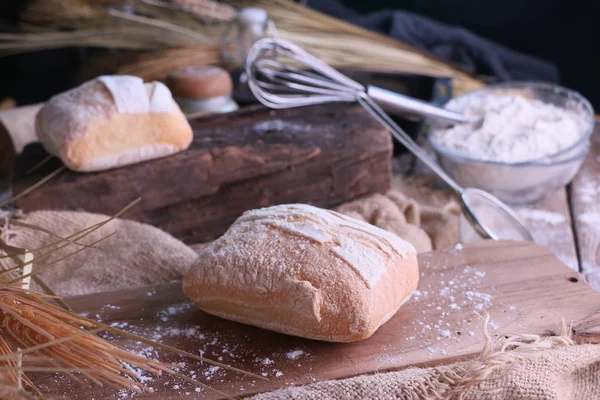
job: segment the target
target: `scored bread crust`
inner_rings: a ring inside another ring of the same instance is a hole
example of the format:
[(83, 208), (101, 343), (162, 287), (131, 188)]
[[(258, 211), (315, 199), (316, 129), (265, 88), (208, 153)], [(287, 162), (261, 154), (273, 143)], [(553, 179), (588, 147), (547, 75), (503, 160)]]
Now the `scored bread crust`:
[[(190, 145), (193, 136), (191, 127), (166, 88), (156, 92), (158, 81), (144, 84), (140, 78), (121, 76), (119, 82), (125, 82), (136, 89), (123, 98), (129, 102), (125, 110), (119, 109), (116, 96), (121, 95), (110, 90), (100, 78), (93, 80), (67, 92), (54, 96), (42, 108), (36, 118), (36, 130), (38, 137), (48, 152), (59, 157), (71, 170), (86, 172), (105, 170), (169, 155), (184, 149)], [(165, 105), (154, 110), (147, 105), (152, 94), (161, 97), (154, 102)], [(117, 92), (121, 90), (119, 86), (114, 87)], [(100, 77), (108, 80), (112, 77)]]
[(368, 338), (384, 323), (388, 321), (416, 289), (419, 276), (415, 249), (410, 244), (390, 233), (368, 224), (334, 212), (306, 205), (294, 204), (271, 207), (244, 213), (225, 234), (203, 251), (184, 279), (183, 288), (186, 295), (204, 311), (231, 320), (301, 337), (336, 342), (350, 342)]

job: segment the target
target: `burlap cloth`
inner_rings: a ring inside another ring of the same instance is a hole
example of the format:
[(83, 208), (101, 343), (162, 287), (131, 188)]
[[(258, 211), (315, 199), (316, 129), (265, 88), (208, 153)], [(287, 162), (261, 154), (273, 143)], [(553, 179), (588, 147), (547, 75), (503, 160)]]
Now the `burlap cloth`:
[(320, 382), (302, 387), (295, 387), (253, 396), (249, 400), (318, 400), (333, 399), (337, 400), (364, 399), (453, 399), (476, 400), (569, 400), (600, 399), (600, 345), (575, 345), (567, 336), (541, 338), (536, 335), (517, 335), (498, 344), (495, 350), (487, 349), (475, 360), (431, 368), (411, 368), (400, 371), (360, 376), (342, 380)]
[[(542, 338), (535, 335), (512, 337), (494, 346), (488, 341), (482, 355), (475, 360), (431, 368), (412, 368), (401, 371), (360, 376), (343, 380), (321, 382), (302, 387), (290, 388), (253, 397), (254, 400), (310, 399), (520, 399), (600, 399), (600, 345), (575, 345), (564, 332), (563, 336)], [(58, 245), (48, 246), (76, 232), (106, 220), (107, 216), (78, 212), (40, 211), (19, 216), (10, 223), (6, 217), (1, 234), (2, 240), (10, 246), (31, 249), (39, 261), (34, 262), (34, 269), (77, 249), (82, 251), (38, 272), (43, 281), (58, 294), (67, 296), (135, 287), (181, 279), (197, 255), (195, 251), (166, 233), (147, 225), (125, 220), (112, 220), (80, 242), (89, 244), (111, 233), (116, 233), (93, 248), (87, 248), (77, 244), (69, 245), (48, 259), (42, 257)], [(458, 206), (452, 194), (432, 190), (429, 178), (420, 178), (412, 181), (396, 180), (391, 191), (384, 195), (374, 195), (342, 205), (338, 211), (369, 222), (406, 238), (421, 252), (447, 247), (458, 241)]]
[[(60, 240), (57, 236), (65, 238), (72, 234), (107, 220), (108, 216), (83, 212), (61, 211), (38, 211), (23, 215), (12, 222), (2, 233), (3, 240), (11, 246), (28, 249), (41, 249), (32, 252), (38, 261), (33, 263), (35, 272), (37, 266), (42, 266), (57, 260), (66, 255), (82, 249), (83, 250), (40, 271), (39, 276), (55, 293), (64, 296), (70, 296), (164, 283), (174, 280), (180, 280), (196, 257), (196, 252), (170, 235), (149, 225), (122, 219), (113, 220), (81, 240), (82, 243), (90, 244), (114, 232), (113, 236), (100, 243), (94, 248), (86, 248), (75, 245), (66, 246), (45, 258), (43, 256), (59, 246), (64, 246), (64, 242), (50, 247), (45, 247)], [(34, 229), (33, 226), (43, 228), (54, 235)], [(32, 288), (37, 289), (34, 282)]]
[(426, 252), (436, 249), (448, 248), (458, 242), (459, 238), (458, 219), (460, 208), (452, 193), (430, 188), (433, 178), (423, 176), (400, 179), (395, 177), (391, 190), (384, 195), (376, 194), (344, 204), (335, 210), (360, 220), (365, 221), (396, 234), (413, 244), (418, 253)]

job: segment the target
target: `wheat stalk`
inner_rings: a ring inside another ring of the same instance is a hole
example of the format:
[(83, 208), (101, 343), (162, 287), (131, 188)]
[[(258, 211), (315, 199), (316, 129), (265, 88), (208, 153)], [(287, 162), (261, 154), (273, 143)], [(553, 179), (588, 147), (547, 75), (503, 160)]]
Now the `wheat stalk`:
[(411, 46), (320, 13), (288, 0), (229, 0), (227, 5), (208, 0), (175, 0), (169, 4), (163, 0), (139, 0), (132, 2), (139, 16), (130, 16), (131, 21), (123, 21), (124, 15), (118, 17), (107, 15), (99, 3), (94, 7), (87, 0), (67, 0), (71, 3), (81, 3), (64, 15), (56, 12), (62, 8), (41, 7), (42, 3), (54, 4), (57, 0), (39, 0), (26, 10), (27, 22), (35, 21), (39, 24), (46, 20), (39, 16), (47, 13), (47, 19), (59, 25), (82, 29), (82, 21), (87, 21), (86, 29), (101, 27), (105, 29), (122, 30), (122, 35), (118, 36), (110, 32), (90, 36), (84, 31), (76, 30), (77, 39), (67, 37), (57, 38), (54, 42), (50, 39), (13, 40), (0, 45), (0, 52), (20, 52), (35, 48), (47, 48), (71, 45), (101, 46), (152, 50), (156, 52), (141, 56), (138, 61), (122, 67), (118, 72), (137, 75), (145, 79), (161, 79), (170, 71), (179, 67), (220, 63), (219, 40), (226, 25), (207, 21), (219, 20), (226, 22), (235, 16), (234, 8), (249, 7), (265, 8), (276, 26), (279, 35), (300, 45), (335, 68), (364, 69), (434, 76), (445, 76), (453, 78), (455, 94), (460, 94), (480, 87), (484, 84), (449, 63)]
[(159, 79), (166, 76), (171, 71), (193, 65), (211, 65), (220, 64), (222, 60), (219, 47), (215, 46), (197, 46), (190, 48), (165, 50), (142, 55), (137, 62), (132, 63), (119, 68), (118, 73), (138, 76), (146, 80)]
[[(138, 368), (157, 375), (168, 373), (190, 383), (215, 391), (221, 396), (226, 395), (171, 369), (172, 365), (144, 358), (129, 352), (97, 336), (98, 331), (106, 331), (198, 360), (217, 365), (223, 368), (250, 375), (257, 379), (264, 378), (221, 363), (206, 359), (100, 323), (78, 315), (69, 310), (51, 304), (47, 302), (58, 297), (20, 288), (21, 282), (25, 279), (69, 256), (88, 249), (112, 235), (105, 236), (91, 244), (83, 244), (81, 240), (128, 210), (141, 200), (137, 199), (108, 219), (64, 238), (54, 234), (52, 236), (57, 239), (53, 244), (54, 249), (39, 255), (32, 261), (20, 262), (14, 267), (6, 267), (6, 260), (22, 254), (27, 250), (9, 246), (0, 238), (0, 248), (7, 254), (0, 259), (0, 397), (6, 399), (9, 395), (18, 398), (27, 398), (15, 381), (22, 379), (35, 392), (40, 392), (24, 373), (28, 371), (55, 371), (82, 383), (82, 378), (89, 382), (114, 388), (148, 392), (152, 390), (140, 383), (139, 378), (132, 368)], [(56, 251), (67, 246), (78, 246), (78, 249), (66, 256), (47, 262), (32, 273), (18, 273), (25, 265), (45, 260)], [(33, 354), (41, 366), (20, 366), (15, 361), (24, 354)], [(12, 351), (10, 346), (24, 350)], [(48, 231), (44, 228), (37, 227), (41, 231)]]
[[(4, 381), (13, 385), (17, 385), (18, 379), (17, 372), (13, 370), (7, 370), (9, 371), (4, 371), (0, 373), (0, 381)], [(0, 336), (0, 356), (7, 356), (13, 354), (11, 348), (2, 336)], [(14, 368), (18, 365), (16, 359), (7, 359), (6, 364), (10, 367)]]
[(218, 21), (227, 22), (233, 20), (237, 15), (237, 11), (232, 7), (228, 5), (209, 0), (172, 0), (172, 3), (168, 3), (160, 0), (144, 0), (145, 3), (157, 5), (173, 9), (186, 11), (198, 17), (203, 20), (212, 21)]
[[(36, 346), (61, 338), (73, 336), (74, 339), (38, 350), (39, 355), (48, 357), (52, 366), (71, 368), (97, 384), (105, 384), (118, 389), (125, 388), (137, 391), (150, 391), (143, 385), (139, 384), (137, 375), (128, 368), (126, 364), (159, 375), (163, 372), (172, 373), (164, 364), (129, 353), (90, 333), (86, 335), (74, 336), (82, 331), (82, 327), (89, 329), (94, 327), (93, 324), (73, 313), (63, 310), (44, 301), (48, 296), (7, 285), (0, 285), (0, 332), (2, 336), (20, 348), (26, 348)], [(73, 378), (77, 379), (73, 373), (67, 372)]]

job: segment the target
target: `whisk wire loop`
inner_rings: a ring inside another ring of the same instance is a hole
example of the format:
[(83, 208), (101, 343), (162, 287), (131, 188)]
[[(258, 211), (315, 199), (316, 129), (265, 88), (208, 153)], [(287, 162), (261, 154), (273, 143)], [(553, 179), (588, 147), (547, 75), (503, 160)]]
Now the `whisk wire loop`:
[(509, 239), (519, 238), (532, 241), (532, 237), (510, 208), (490, 194), (471, 188), (465, 189), (449, 175), (377, 104), (376, 99), (384, 104), (391, 101), (399, 108), (418, 111), (423, 115), (443, 116), (447, 120), (462, 123), (466, 120), (464, 116), (443, 109), (439, 110), (430, 104), (387, 91), (383, 89), (369, 86), (368, 89), (339, 72), (294, 44), (284, 40), (273, 38), (265, 38), (256, 42), (247, 54), (245, 68), (245, 73), (249, 87), (258, 100), (269, 107), (279, 109), (335, 102), (357, 102), (374, 118), (389, 130), (392, 135), (460, 195), (462, 205), (468, 220), (481, 236), (494, 239), (501, 237), (490, 225), (488, 215), (481, 212), (491, 212), (515, 235)]

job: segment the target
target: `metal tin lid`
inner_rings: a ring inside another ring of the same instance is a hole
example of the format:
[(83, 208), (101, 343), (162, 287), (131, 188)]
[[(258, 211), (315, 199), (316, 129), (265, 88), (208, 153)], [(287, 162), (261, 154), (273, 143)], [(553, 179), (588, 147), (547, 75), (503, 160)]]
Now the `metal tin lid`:
[(233, 85), (231, 77), (227, 71), (222, 68), (215, 66), (206, 65), (204, 66), (191, 66), (173, 71), (167, 75), (166, 83), (174, 97), (193, 99), (208, 99), (223, 96), (230, 96), (231, 94)]
[(240, 21), (251, 24), (259, 24), (263, 25), (266, 23), (268, 16), (266, 10), (259, 8), (255, 8), (249, 7), (251, 8), (245, 8), (240, 11), (239, 16)]

